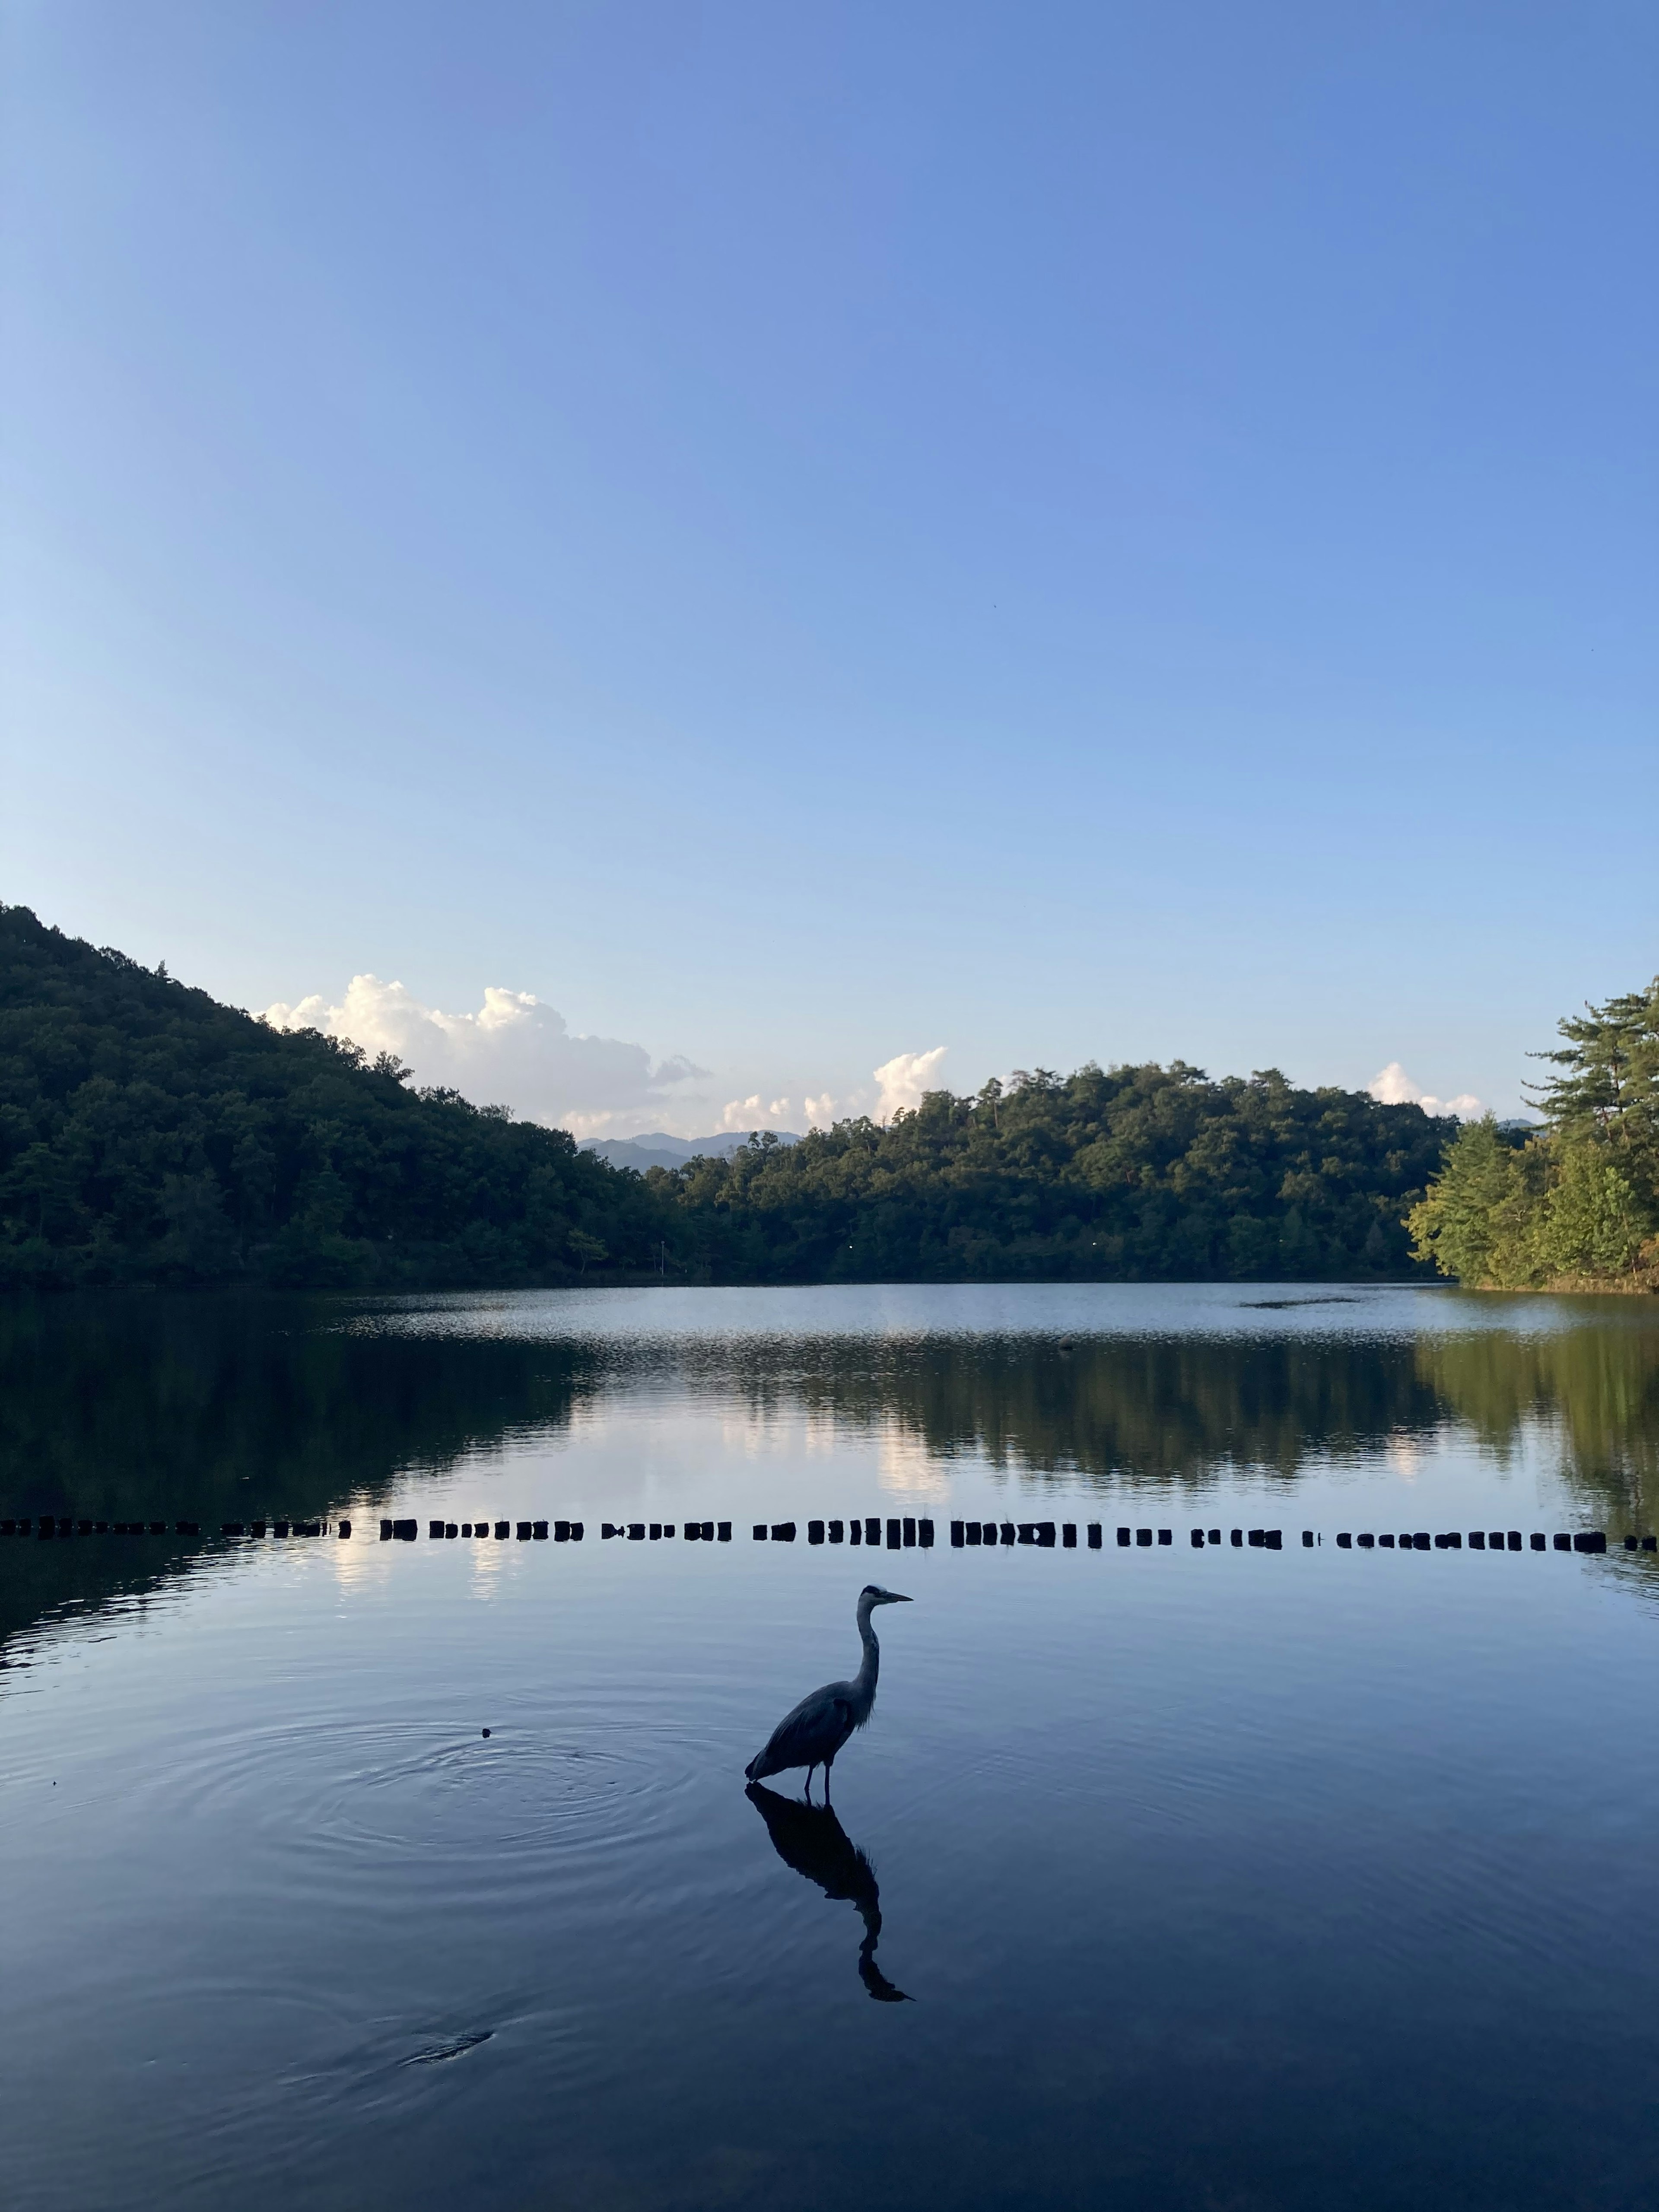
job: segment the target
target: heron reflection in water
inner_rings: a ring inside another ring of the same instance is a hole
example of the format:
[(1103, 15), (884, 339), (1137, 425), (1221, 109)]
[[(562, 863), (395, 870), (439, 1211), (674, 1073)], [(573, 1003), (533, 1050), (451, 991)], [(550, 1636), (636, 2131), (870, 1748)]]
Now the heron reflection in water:
[(874, 1960), (882, 1925), (878, 1888), (873, 1869), (865, 1853), (852, 1844), (831, 1807), (793, 1800), (751, 1781), (744, 1794), (761, 1814), (775, 1849), (788, 1866), (821, 1887), (830, 1899), (852, 1901), (864, 1923), (866, 1933), (858, 1952), (858, 1972), (872, 1999), (892, 2003), (912, 2001), (884, 1975)]

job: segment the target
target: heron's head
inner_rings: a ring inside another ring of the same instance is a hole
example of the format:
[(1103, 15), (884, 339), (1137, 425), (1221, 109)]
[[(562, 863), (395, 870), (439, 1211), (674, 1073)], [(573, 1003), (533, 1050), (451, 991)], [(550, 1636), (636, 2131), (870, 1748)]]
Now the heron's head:
[(914, 1601), (906, 1595), (898, 1594), (873, 1584), (866, 1586), (860, 1595), (860, 1605), (871, 1608), (881, 1605)]

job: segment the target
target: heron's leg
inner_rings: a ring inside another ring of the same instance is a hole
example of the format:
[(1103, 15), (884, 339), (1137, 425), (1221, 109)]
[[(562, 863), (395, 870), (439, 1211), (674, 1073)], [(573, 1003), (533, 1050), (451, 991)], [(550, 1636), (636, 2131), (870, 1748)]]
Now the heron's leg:
[(833, 1759), (824, 1761), (824, 1802), (827, 1807), (830, 1801), (830, 1778)]
[(811, 1803), (811, 1784), (813, 1773), (816, 1770), (816, 1761), (808, 1766), (805, 1785), (805, 1798), (807, 1802)]

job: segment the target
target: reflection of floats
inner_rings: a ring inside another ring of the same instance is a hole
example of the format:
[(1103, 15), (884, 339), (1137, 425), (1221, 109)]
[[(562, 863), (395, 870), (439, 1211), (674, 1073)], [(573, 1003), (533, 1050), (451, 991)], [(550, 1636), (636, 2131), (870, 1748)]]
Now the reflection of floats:
[(830, 1899), (853, 1902), (866, 1929), (858, 1954), (858, 1972), (872, 1998), (883, 2002), (912, 2001), (884, 1976), (874, 1960), (882, 1925), (877, 1880), (868, 1857), (853, 1844), (832, 1808), (787, 1797), (757, 1783), (748, 1785), (744, 1794), (763, 1816), (774, 1848), (789, 1867), (822, 1888)]

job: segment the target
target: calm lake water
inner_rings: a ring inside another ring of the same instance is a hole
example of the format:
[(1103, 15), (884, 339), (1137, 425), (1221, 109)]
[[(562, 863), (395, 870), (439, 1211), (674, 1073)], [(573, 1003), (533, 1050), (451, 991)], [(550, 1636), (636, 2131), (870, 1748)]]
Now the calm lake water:
[[(1659, 1959), (1652, 1904), (1659, 1820), (1659, 1560), (1620, 1543), (1659, 1523), (1659, 1315), (1650, 1301), (1497, 1300), (1434, 1291), (1117, 1287), (549, 1294), (395, 1300), (105, 1298), (0, 1310), (0, 1513), (200, 1521), (350, 1516), (352, 1539), (0, 1538), (0, 2172), (21, 2208), (790, 2207), (1634, 2208), (1659, 2199)], [(743, 1765), (802, 1692), (856, 1666), (855, 1595), (872, 1577), (916, 1600), (877, 1614), (884, 1658), (876, 1717), (836, 1766), (834, 1817), (744, 1792)], [(960, 1518), (1103, 1524), (1105, 1548), (951, 1547)], [(931, 1517), (937, 1544), (895, 1554), (805, 1541), (810, 1517)], [(581, 1544), (428, 1539), (430, 1519), (580, 1518)], [(1469, 1550), (1467, 1531), (1609, 1532), (1607, 1556)], [(603, 1540), (601, 1522), (731, 1520), (731, 1543)], [(1339, 1532), (1463, 1532), (1460, 1551), (1342, 1550)], [(1282, 1551), (1230, 1544), (1232, 1527), (1282, 1528)], [(418, 1516), (418, 1542), (379, 1541), (380, 1517)], [(1171, 1530), (1171, 1544), (1118, 1548), (1116, 1527)], [(796, 1543), (754, 1542), (750, 1524), (790, 1520)]]

